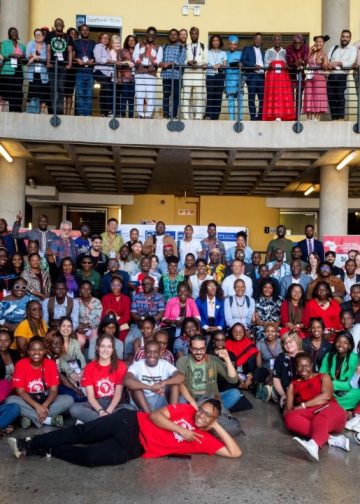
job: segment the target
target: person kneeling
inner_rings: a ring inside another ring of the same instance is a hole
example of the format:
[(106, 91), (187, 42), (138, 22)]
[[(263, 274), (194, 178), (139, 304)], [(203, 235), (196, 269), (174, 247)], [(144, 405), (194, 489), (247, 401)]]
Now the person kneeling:
[(331, 446), (341, 448), (346, 451), (350, 451), (349, 441), (344, 435), (334, 436), (329, 434), (333, 432), (339, 433), (344, 430), (346, 419), (346, 412), (336, 401), (333, 397), (333, 388), (331, 380), (328, 374), (312, 373), (313, 366), (311, 356), (303, 352), (296, 354), (295, 361), (296, 379), (292, 381), (287, 390), (286, 406), (284, 413), (284, 421), (287, 429), (311, 439), (305, 440), (298, 437), (293, 438), (304, 451), (314, 460), (319, 461), (319, 450), (326, 442)]
[(132, 399), (132, 403), (139, 409), (148, 413), (164, 406), (169, 402), (172, 404), (176, 404), (179, 394), (178, 386), (183, 383), (185, 378), (183, 374), (177, 370), (175, 366), (160, 358), (160, 344), (156, 341), (150, 340), (145, 343), (145, 359), (134, 362), (129, 368), (124, 380), (124, 384), (128, 389)]

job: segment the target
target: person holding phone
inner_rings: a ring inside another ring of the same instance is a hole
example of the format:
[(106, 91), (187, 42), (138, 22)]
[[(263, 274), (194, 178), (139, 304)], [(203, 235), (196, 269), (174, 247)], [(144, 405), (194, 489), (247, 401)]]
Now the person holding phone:
[(333, 396), (333, 386), (330, 376), (326, 374), (313, 372), (313, 365), (311, 357), (303, 351), (295, 356), (295, 367), (296, 377), (288, 387), (286, 397), (286, 406), (284, 412), (284, 421), (287, 428), (295, 433), (310, 439), (306, 440), (299, 437), (293, 438), (300, 448), (306, 452), (312, 460), (319, 461), (319, 449), (327, 442), (329, 446), (341, 448), (346, 451), (350, 451), (349, 440), (343, 435), (334, 436), (329, 433), (341, 433), (344, 429), (347, 417), (344, 409), (340, 407)]

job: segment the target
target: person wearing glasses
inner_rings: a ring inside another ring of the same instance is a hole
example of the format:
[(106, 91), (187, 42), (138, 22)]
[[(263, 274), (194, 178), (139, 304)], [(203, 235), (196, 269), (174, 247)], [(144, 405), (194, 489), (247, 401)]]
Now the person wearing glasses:
[(101, 291), (101, 276), (99, 272), (94, 270), (94, 262), (91, 256), (88, 254), (81, 257), (80, 267), (77, 271), (77, 278), (80, 285), (83, 281), (87, 281), (91, 283), (92, 287), (92, 295), (96, 297), (100, 297)]
[(0, 302), (0, 325), (7, 327), (10, 331), (14, 332), (19, 323), (23, 321), (26, 317), (26, 307), (28, 302), (36, 298), (27, 293), (27, 289), (28, 289), (26, 280), (22, 278), (16, 278), (12, 287), (11, 293)]
[[(15, 457), (38, 454), (49, 455), (79, 465), (92, 467), (104, 465), (119, 465), (142, 456), (146, 458), (155, 458), (173, 455), (184, 455), (200, 453), (230, 458), (239, 458), (242, 453), (238, 444), (217, 421), (221, 413), (221, 402), (215, 399), (207, 399), (200, 407), (180, 404), (166, 406), (149, 414), (122, 409), (112, 415), (107, 415), (94, 422), (57, 431), (24, 439), (9, 438), (8, 443)], [(88, 440), (91, 432), (91, 444)], [(216, 436), (210, 434), (210, 429)]]
[(229, 409), (233, 407), (239, 400), (241, 396), (239, 389), (233, 388), (219, 393), (218, 384), (218, 375), (221, 375), (225, 380), (231, 384), (236, 384), (238, 380), (237, 372), (232, 362), (226, 349), (222, 349), (217, 352), (217, 356), (207, 354), (206, 349), (206, 338), (199, 334), (191, 337), (189, 348), (190, 354), (179, 358), (175, 366), (185, 375), (185, 383), (180, 386), (180, 393), (185, 400), (193, 406), (204, 396), (220, 397), (224, 408)]

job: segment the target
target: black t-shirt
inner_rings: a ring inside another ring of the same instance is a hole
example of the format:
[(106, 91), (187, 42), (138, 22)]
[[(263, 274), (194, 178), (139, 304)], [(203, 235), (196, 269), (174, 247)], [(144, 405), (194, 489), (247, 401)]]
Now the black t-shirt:
[(54, 31), (51, 32), (49, 32), (46, 38), (46, 44), (50, 45), (51, 51), (51, 62), (54, 62), (56, 58), (59, 63), (68, 63), (68, 47), (74, 47), (73, 38), (65, 33), (60, 35)]
[(281, 353), (276, 357), (274, 365), (273, 373), (273, 377), (280, 379), (283, 390), (286, 392), (293, 379), (295, 372), (295, 357), (291, 357), (284, 353)]

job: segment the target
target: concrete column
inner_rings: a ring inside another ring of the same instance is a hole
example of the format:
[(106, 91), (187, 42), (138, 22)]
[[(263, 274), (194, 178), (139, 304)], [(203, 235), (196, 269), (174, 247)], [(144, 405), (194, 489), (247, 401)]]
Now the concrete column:
[(18, 30), (21, 42), (26, 45), (29, 40), (29, 32), (30, 4), (29, 0), (0, 0), (0, 33), (1, 41), (8, 38), (7, 32), (10, 27), (16, 27)]
[(20, 209), (24, 214), (25, 208), (25, 195), (26, 173), (26, 163), (25, 159), (17, 158), (10, 164), (0, 156), (0, 175), (1, 187), (0, 210), (0, 217), (5, 218), (5, 219), (11, 227), (17, 214)]
[(322, 166), (320, 169), (320, 232), (321, 239), (324, 235), (346, 235), (348, 227), (348, 194), (349, 172), (349, 167), (347, 166), (338, 172), (333, 164), (329, 166)]
[(322, 35), (330, 35), (330, 40), (327, 44), (328, 48), (339, 43), (340, 34), (343, 29), (350, 29), (350, 0), (322, 0)]

